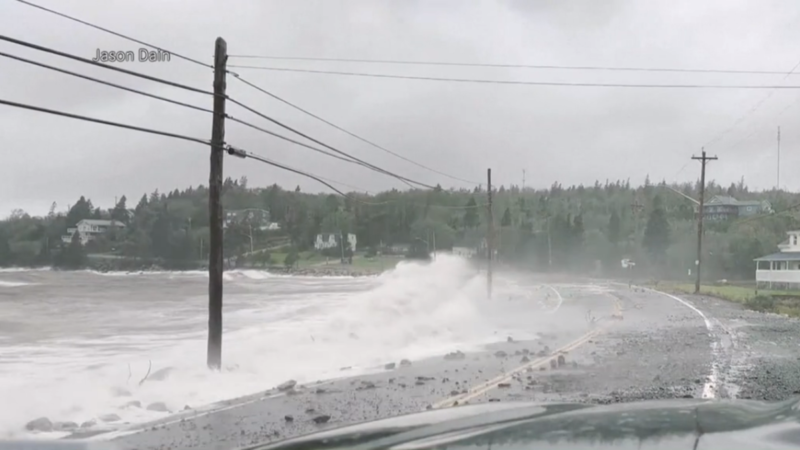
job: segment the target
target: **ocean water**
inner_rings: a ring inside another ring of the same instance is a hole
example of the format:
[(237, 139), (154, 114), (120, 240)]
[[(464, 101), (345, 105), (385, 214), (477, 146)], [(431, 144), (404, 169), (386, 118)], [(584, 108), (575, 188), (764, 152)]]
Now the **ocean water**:
[[(0, 438), (34, 438), (23, 428), (28, 421), (41, 417), (78, 423), (94, 421), (105, 427), (120, 427), (164, 417), (173, 412), (267, 390), (291, 378), (301, 383), (378, 370), (386, 363), (406, 358), (416, 360), (456, 350), (470, 351), (511, 336), (517, 339), (535, 339), (547, 322), (545, 315), (562, 304), (546, 288), (518, 277), (496, 277), (493, 300), (487, 299), (485, 277), (465, 260), (441, 254), (430, 264), (402, 262), (393, 270), (376, 277), (293, 277), (248, 270), (225, 272), (224, 301), (223, 370), (215, 373), (206, 369), (207, 309), (207, 274), (201, 272), (125, 273), (61, 272), (46, 270), (0, 270), (0, 425)], [(171, 412), (148, 411), (146, 405), (162, 401)], [(58, 438), (67, 432), (37, 433), (36, 438)], [(100, 419), (113, 413), (120, 419), (106, 423)], [(141, 402), (142, 408), (129, 406), (132, 401)]]

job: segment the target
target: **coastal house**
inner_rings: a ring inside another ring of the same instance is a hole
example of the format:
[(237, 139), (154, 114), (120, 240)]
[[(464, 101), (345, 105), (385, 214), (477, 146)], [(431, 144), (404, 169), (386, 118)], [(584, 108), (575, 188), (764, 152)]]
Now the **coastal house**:
[[(343, 236), (338, 233), (324, 233), (317, 235), (314, 244), (314, 248), (319, 251), (334, 248), (340, 248), (340, 240)], [(346, 244), (354, 254), (355, 253), (357, 241), (356, 235), (352, 233), (348, 233), (346, 236)]]
[(77, 233), (80, 238), (81, 244), (85, 245), (89, 242), (97, 237), (106, 233), (112, 229), (125, 229), (125, 224), (119, 221), (95, 219), (84, 219), (77, 223), (75, 227), (69, 228), (67, 230), (67, 234), (62, 236), (62, 241), (66, 243), (71, 243), (73, 236)]
[(778, 252), (755, 259), (756, 265), (756, 281), (757, 287), (776, 288), (795, 288), (800, 286), (800, 230), (787, 232), (788, 238), (784, 241), (778, 244)]
[[(734, 197), (721, 195), (716, 195), (704, 204), (703, 210), (705, 219), (711, 221), (726, 221), (759, 214), (771, 212), (772, 210), (769, 202), (760, 200), (738, 200)], [(699, 207), (695, 207), (695, 213), (697, 213)]]
[(466, 258), (472, 258), (476, 256), (478, 252), (477, 248), (473, 247), (463, 247), (455, 246), (452, 248), (452, 252), (454, 255)]
[(245, 223), (255, 229), (256, 228), (262, 231), (276, 231), (281, 229), (280, 224), (271, 220), (269, 211), (261, 209), (251, 208), (239, 210), (226, 211), (224, 216), (223, 227), (226, 228), (230, 225), (235, 223), (240, 224)]

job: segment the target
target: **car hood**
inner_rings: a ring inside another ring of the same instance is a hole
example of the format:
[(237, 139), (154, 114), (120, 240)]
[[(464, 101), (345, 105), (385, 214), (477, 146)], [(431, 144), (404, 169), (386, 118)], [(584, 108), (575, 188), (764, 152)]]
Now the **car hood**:
[(518, 449), (525, 448), (548, 449), (612, 449), (728, 450), (733, 448), (784, 449), (800, 449), (800, 413), (797, 400), (772, 403), (741, 400), (729, 401), (685, 400), (651, 401), (610, 405), (519, 403), (491, 403), (436, 410), (365, 423), (313, 434), (273, 444), (250, 447), (251, 450), (330, 449), (346, 448), (353, 450), (402, 449), (465, 448)]
[[(272, 444), (251, 446), (247, 450), (299, 450), (328, 449), (373, 450), (381, 449), (418, 450), (439, 448), (458, 449), (560, 449), (705, 450), (756, 449), (763, 450), (800, 449), (800, 403), (796, 400), (773, 403), (742, 400), (728, 401), (711, 401), (686, 399), (603, 405), (568, 403), (490, 403), (435, 410), (364, 423), (316, 433)], [(0, 442), (0, 449), (51, 450), (118, 450), (112, 442), (58, 441)]]

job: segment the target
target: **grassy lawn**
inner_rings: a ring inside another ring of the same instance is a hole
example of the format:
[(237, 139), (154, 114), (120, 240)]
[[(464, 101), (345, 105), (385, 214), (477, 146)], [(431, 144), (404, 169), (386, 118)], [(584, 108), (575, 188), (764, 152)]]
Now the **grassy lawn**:
[(405, 259), (402, 257), (383, 256), (370, 258), (360, 256), (358, 257), (354, 257), (352, 267), (357, 268), (373, 270), (386, 270), (394, 268), (400, 261)]
[[(800, 317), (800, 291), (792, 290), (759, 290), (757, 295), (755, 288), (729, 285), (722, 286), (708, 285), (701, 285), (700, 293), (706, 295), (715, 297), (742, 304), (752, 310), (775, 312), (795, 317)], [(659, 283), (658, 288), (690, 294), (694, 293), (694, 284), (682, 283)]]

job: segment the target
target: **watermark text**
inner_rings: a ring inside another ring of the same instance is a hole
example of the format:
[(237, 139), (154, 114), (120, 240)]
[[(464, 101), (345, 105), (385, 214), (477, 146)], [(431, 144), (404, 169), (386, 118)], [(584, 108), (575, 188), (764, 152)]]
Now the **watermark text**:
[(106, 50), (97, 48), (96, 53), (92, 61), (103, 63), (119, 63), (142, 62), (171, 62), (171, 57), (170, 53), (162, 50), (152, 50), (145, 48), (141, 48), (136, 51), (130, 50)]

